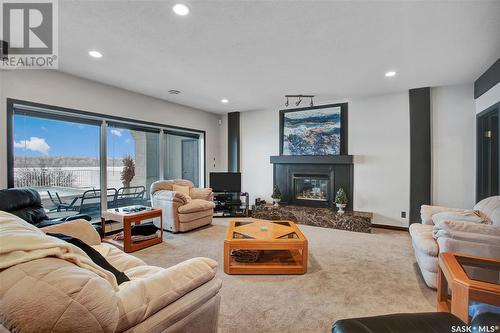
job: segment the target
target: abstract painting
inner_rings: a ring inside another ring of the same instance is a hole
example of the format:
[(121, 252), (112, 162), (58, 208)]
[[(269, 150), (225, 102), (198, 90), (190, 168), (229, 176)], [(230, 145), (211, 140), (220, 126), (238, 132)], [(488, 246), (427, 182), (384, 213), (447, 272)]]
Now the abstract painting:
[(316, 107), (297, 111), (289, 110), (282, 111), (282, 155), (341, 155), (341, 106), (336, 105), (323, 108)]

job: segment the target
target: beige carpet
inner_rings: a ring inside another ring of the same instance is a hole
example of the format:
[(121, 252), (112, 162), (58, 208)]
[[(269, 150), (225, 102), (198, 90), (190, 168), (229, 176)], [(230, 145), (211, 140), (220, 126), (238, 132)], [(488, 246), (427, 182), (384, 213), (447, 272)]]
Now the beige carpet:
[(223, 243), (228, 219), (216, 219), (212, 226), (181, 234), (165, 234), (164, 243), (135, 253), (149, 264), (167, 267), (189, 258), (202, 255), (219, 261), (219, 277), (223, 280), (221, 309), (219, 320), (219, 332), (243, 333), (248, 332), (329, 332), (334, 321), (343, 318), (375, 315), (399, 312), (435, 311), (435, 292), (426, 287), (415, 263), (409, 235), (405, 232), (376, 229), (370, 234), (299, 225), (309, 242), (309, 265), (307, 274), (292, 276), (260, 276), (226, 275), (223, 271)]

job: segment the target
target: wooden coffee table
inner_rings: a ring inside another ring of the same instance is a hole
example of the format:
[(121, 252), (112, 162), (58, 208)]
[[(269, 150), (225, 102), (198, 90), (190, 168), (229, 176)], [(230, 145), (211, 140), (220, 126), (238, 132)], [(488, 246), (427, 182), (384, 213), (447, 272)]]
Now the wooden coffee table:
[[(478, 302), (500, 306), (500, 260), (488, 258), (469, 256), (451, 252), (449, 253), (440, 253), (439, 258), (438, 280), (437, 299), (437, 310), (440, 311), (450, 312), (468, 324), (469, 301), (474, 300)], [(451, 294), (447, 295), (450, 289)]]
[[(111, 237), (107, 237), (103, 238), (103, 241), (114, 245), (123, 251), (127, 253), (133, 252), (154, 245), (162, 243), (163, 234), (162, 215), (162, 210), (158, 208), (151, 208), (147, 210), (131, 213), (124, 212), (124, 207), (114, 209), (109, 209), (106, 211), (102, 212), (101, 221), (102, 230), (105, 231), (105, 221), (110, 220), (122, 223), (123, 227), (124, 238), (123, 241), (115, 240)], [(152, 219), (154, 218), (160, 218), (160, 227), (159, 234), (155, 238), (134, 242), (132, 240), (131, 229), (133, 224), (139, 224), (143, 221)]]
[[(271, 221), (248, 218), (230, 220), (224, 245), (224, 271), (228, 274), (303, 274), (307, 272), (308, 250), (307, 240), (295, 223), (288, 221)], [(258, 261), (245, 263), (236, 261), (231, 254), (233, 250), (254, 250), (258, 251)]]

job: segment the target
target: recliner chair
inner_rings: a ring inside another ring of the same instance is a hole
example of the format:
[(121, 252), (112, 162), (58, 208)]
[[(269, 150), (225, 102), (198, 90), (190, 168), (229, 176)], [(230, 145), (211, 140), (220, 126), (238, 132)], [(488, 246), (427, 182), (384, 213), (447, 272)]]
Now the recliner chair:
[[(165, 230), (173, 232), (185, 232), (203, 226), (211, 224), (213, 216), (213, 210), (215, 206), (213, 202), (213, 194), (211, 188), (195, 188), (190, 180), (162, 180), (154, 182), (151, 186), (150, 190), (152, 207), (158, 208), (162, 208), (163, 227)], [(189, 196), (174, 190), (174, 185), (189, 187)]]
[[(84, 214), (78, 214), (66, 217), (56, 218), (51, 219), (47, 215), (42, 205), (41, 197), (36, 190), (29, 188), (12, 188), (0, 190), (0, 210), (7, 212), (17, 216), (31, 224), (39, 228), (62, 223), (73, 220), (80, 219), (91, 221), (91, 216)], [(102, 231), (100, 225), (93, 225), (96, 230), (102, 235)]]

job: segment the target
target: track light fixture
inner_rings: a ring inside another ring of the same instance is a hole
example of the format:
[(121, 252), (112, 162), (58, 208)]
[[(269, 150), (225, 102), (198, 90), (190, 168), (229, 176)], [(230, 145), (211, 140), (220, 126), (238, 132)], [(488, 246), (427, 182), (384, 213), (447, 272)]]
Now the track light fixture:
[(296, 105), (294, 106), (299, 106), (302, 101), (303, 98), (310, 98), (310, 105), (311, 107), (314, 106), (313, 99), (316, 96), (312, 95), (304, 95), (301, 94), (297, 95), (285, 95), (286, 101), (284, 105), (287, 107), (289, 106), (289, 99), (292, 98), (297, 98), (297, 100), (294, 104)]

